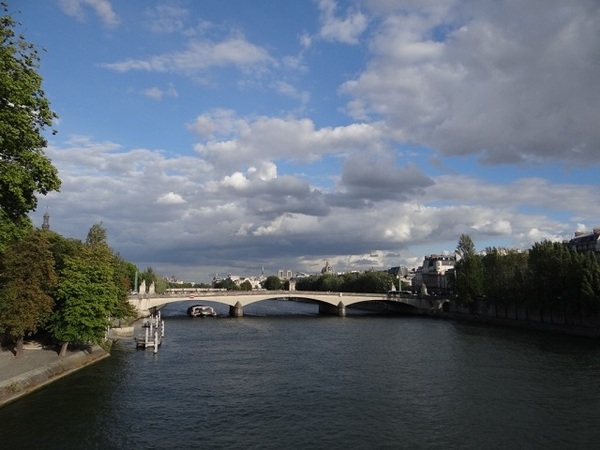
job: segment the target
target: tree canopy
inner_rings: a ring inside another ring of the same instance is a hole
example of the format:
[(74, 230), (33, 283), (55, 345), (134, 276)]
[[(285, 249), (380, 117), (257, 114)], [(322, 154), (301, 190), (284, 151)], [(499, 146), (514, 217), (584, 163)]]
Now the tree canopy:
[(457, 262), (455, 266), (455, 274), (454, 287), (460, 301), (464, 303), (468, 303), (473, 301), (479, 296), (483, 294), (484, 280), (483, 266), (481, 258), (476, 252), (474, 244), (469, 235), (462, 234), (459, 239), (456, 252), (460, 259)]
[(90, 245), (107, 244), (107, 233), (105, 228), (103, 227), (102, 222), (93, 225), (88, 232), (86, 239), (86, 244), (92, 246)]
[(47, 127), (51, 127), (56, 115), (51, 109), (42, 87), (42, 79), (38, 72), (40, 59), (37, 47), (26, 41), (24, 35), (16, 33), (15, 28), (18, 24), (9, 14), (7, 3), (0, 3), (0, 50), (0, 222), (0, 246), (16, 236), (22, 236), (22, 224), (29, 222), (25, 215), (37, 207), (36, 193), (45, 195), (49, 192), (58, 190), (61, 183), (56, 169), (42, 150), (48, 145), (43, 133)]
[(281, 290), (283, 286), (283, 284), (279, 277), (272, 275), (274, 276), (268, 276), (262, 283), (263, 288), (267, 289), (268, 290)]
[(296, 290), (301, 291), (320, 291), (343, 292), (383, 293), (385, 293), (391, 288), (395, 281), (395, 276), (386, 271), (378, 271), (370, 270), (362, 273), (350, 273), (338, 275), (328, 274), (311, 276), (297, 280), (296, 285)]
[(57, 285), (57, 278), (54, 266), (55, 262), (51, 250), (51, 246), (46, 232), (34, 228), (24, 236), (21, 240), (12, 242), (6, 246), (2, 255), (0, 267), (0, 329), (17, 339), (17, 356), (21, 356), (23, 338), (26, 334), (34, 332), (49, 319), (55, 302), (51, 294)]
[(57, 292), (57, 307), (53, 315), (50, 326), (53, 335), (59, 340), (64, 342), (87, 343), (99, 343), (103, 338), (110, 319), (118, 314), (119, 306), (119, 290), (114, 281), (114, 271), (113, 256), (108, 247), (103, 245), (91, 247), (82, 245), (76, 254), (66, 258), (64, 267), (60, 274)]

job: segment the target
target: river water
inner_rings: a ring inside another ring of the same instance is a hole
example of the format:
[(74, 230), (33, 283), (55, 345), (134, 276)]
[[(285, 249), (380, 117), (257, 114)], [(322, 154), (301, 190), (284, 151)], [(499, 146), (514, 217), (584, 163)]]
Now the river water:
[(600, 343), (595, 340), (405, 316), (384, 316), (352, 312), (346, 317), (318, 316), (317, 305), (282, 301), (268, 301), (245, 307), (245, 317), (231, 319), (222, 305), (214, 305), (221, 315), (216, 318), (187, 318), (185, 311), (190, 302), (169, 305), (162, 311), (167, 334), (158, 354), (135, 349), (134, 341), (122, 341), (114, 347), (111, 357), (59, 381), (0, 410), (0, 446), (7, 449), (163, 449), (374, 449), (429, 448), (433, 449), (594, 448), (600, 447)]

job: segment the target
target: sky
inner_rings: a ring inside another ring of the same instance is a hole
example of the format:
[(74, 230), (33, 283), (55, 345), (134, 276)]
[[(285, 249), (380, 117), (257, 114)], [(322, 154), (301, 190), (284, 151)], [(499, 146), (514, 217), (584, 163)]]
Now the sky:
[(561, 241), (600, 225), (599, 179), (600, 157), (600, 3), (596, 0), (289, 0), (126, 0), (9, 0), (9, 6), (27, 40), (42, 48), (40, 69), (44, 91), (58, 117), (46, 151), (62, 178), (61, 190), (39, 198), (38, 209), (29, 216), (38, 227), (48, 211), (51, 229), (69, 237), (84, 239), (93, 223), (103, 223), (111, 248), (140, 268), (188, 281), (209, 282), (215, 276), (275, 274), (280, 269), (315, 274), (328, 262), (338, 271), (418, 267), (427, 254), (453, 254), (461, 234), (469, 234), (479, 251), (491, 247), (526, 249), (543, 240)]

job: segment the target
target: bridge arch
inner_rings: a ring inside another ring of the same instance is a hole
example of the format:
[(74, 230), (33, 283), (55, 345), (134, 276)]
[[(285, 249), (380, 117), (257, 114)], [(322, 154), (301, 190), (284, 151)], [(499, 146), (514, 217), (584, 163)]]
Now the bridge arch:
[(245, 292), (235, 291), (221, 292), (202, 292), (190, 295), (174, 294), (149, 296), (144, 294), (130, 297), (129, 301), (137, 310), (140, 316), (146, 316), (170, 303), (185, 301), (208, 301), (229, 305), (229, 316), (242, 317), (244, 307), (254, 303), (266, 300), (281, 299), (307, 300), (319, 304), (319, 313), (342, 316), (346, 316), (346, 307), (361, 303), (376, 302), (383, 302), (398, 312), (404, 312), (425, 313), (436, 308), (430, 299), (402, 298), (385, 294), (374, 293), (370, 294), (356, 293), (297, 291), (249, 291)]

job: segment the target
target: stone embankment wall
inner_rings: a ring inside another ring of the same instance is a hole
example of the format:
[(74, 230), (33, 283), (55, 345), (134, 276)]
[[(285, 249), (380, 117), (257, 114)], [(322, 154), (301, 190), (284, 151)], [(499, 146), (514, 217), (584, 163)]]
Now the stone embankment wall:
[(0, 406), (13, 401), (27, 394), (93, 363), (109, 356), (109, 353), (98, 346), (94, 346), (89, 350), (75, 352), (63, 357), (56, 356), (56, 361), (42, 365), (8, 379), (0, 381)]
[(505, 306), (493, 304), (484, 300), (479, 300), (468, 306), (463, 306), (454, 301), (450, 301), (446, 310), (442, 315), (447, 318), (459, 320), (464, 320), (497, 325), (554, 332), (572, 335), (600, 338), (600, 316), (588, 317), (581, 315), (567, 315), (564, 311), (521, 308), (514, 305)]

